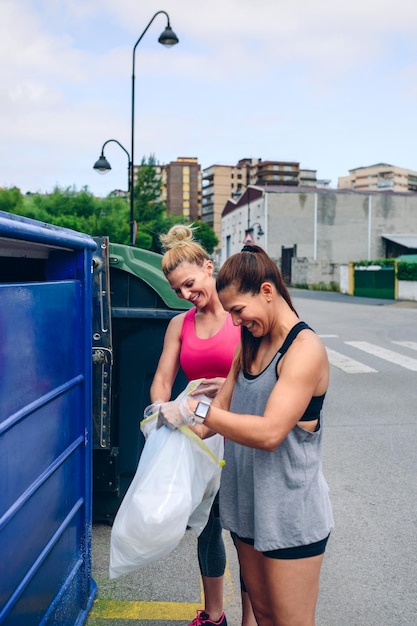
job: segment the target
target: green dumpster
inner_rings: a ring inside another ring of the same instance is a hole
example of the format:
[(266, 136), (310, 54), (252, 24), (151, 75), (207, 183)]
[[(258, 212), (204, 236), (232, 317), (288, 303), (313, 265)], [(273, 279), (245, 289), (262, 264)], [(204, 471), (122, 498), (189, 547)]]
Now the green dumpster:
[[(144, 407), (150, 403), (149, 390), (162, 349), (166, 328), (171, 318), (192, 306), (188, 302), (180, 300), (171, 289), (161, 269), (161, 256), (152, 252), (133, 247), (110, 243), (107, 238), (96, 238), (97, 254), (93, 261), (93, 413), (94, 430), (93, 453), (93, 520), (112, 523), (118, 508), (135, 473), (144, 442), (139, 426)], [(175, 382), (173, 393), (174, 397), (186, 384), (185, 375), (180, 371)]]

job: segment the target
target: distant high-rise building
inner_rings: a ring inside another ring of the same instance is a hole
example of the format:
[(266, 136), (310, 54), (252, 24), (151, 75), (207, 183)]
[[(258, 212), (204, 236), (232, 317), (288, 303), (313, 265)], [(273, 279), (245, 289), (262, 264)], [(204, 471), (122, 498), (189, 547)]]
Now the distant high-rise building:
[(170, 162), (169, 164), (162, 166), (162, 173), (164, 200), (166, 201), (168, 215), (182, 216), (187, 221), (194, 221), (201, 220), (202, 192), (202, 184), (201, 169), (197, 158), (185, 157), (178, 157), (176, 161)]
[(236, 198), (242, 194), (248, 185), (267, 186), (281, 186), (317, 187), (317, 170), (300, 169), (299, 162), (269, 161), (258, 159), (245, 158), (238, 161), (237, 165), (213, 165), (203, 170), (202, 213), (202, 220), (210, 225), (221, 242), (221, 217), (223, 209), (230, 198)]
[(229, 198), (241, 195), (249, 183), (249, 169), (241, 166), (217, 165), (213, 165), (203, 170), (202, 214), (202, 220), (212, 227), (220, 243), (221, 237), (221, 215), (224, 207)]
[[(196, 221), (201, 220), (202, 192), (202, 181), (201, 168), (196, 157), (178, 157), (177, 160), (165, 165), (157, 164), (155, 166), (157, 176), (161, 178), (162, 182), (162, 190), (161, 199), (166, 203), (168, 215), (174, 215), (183, 217), (185, 221)], [(137, 181), (137, 177), (141, 166), (135, 166), (135, 184)]]
[(374, 165), (364, 167), (360, 167), (349, 170), (349, 176), (338, 177), (338, 189), (354, 189), (360, 191), (364, 190), (377, 191), (381, 191), (385, 190), (397, 192), (417, 192), (417, 172), (412, 170), (398, 167), (384, 163), (379, 163)]

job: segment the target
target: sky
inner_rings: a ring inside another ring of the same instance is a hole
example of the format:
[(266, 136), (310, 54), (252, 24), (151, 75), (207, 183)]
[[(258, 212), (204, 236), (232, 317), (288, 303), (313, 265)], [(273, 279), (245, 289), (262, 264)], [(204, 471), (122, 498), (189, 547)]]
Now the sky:
[(157, 11), (166, 11), (180, 43), (168, 50), (157, 42), (167, 23), (163, 13), (157, 15), (137, 46), (135, 56), (134, 164), (153, 155), (159, 163), (168, 163), (180, 157), (197, 157), (202, 169), (215, 164), (235, 165), (242, 158), (299, 162), (301, 168), (317, 170), (317, 177), (337, 186), (338, 177), (348, 175), (350, 169), (382, 162), (417, 171), (417, 1), (409, 0), (350, 0), (346, 3), (327, 0), (300, 0), (291, 3), (274, 0), (87, 0), (0, 0), (0, 187), (47, 193), (56, 188), (87, 189), (101, 197), (116, 189), (128, 189), (128, 156), (114, 141), (106, 146), (105, 154), (113, 169), (104, 176), (92, 169), (106, 140), (115, 139), (130, 153), (133, 48)]

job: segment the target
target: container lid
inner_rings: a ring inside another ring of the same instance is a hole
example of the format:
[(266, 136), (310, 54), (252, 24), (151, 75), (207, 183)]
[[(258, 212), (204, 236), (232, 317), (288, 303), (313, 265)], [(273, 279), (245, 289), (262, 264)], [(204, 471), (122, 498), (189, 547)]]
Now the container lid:
[(109, 243), (109, 265), (120, 270), (128, 272), (142, 280), (157, 292), (167, 307), (174, 309), (189, 309), (193, 307), (188, 301), (182, 300), (174, 293), (161, 269), (161, 263), (162, 255), (136, 247), (128, 246), (121, 244)]

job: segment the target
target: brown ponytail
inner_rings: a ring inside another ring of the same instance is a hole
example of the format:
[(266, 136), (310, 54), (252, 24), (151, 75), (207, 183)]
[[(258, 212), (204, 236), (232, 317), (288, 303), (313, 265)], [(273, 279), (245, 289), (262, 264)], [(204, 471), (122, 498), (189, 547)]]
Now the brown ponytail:
[[(298, 315), (292, 303), (290, 295), (278, 267), (260, 246), (252, 244), (244, 246), (241, 252), (233, 255), (222, 265), (216, 279), (216, 288), (219, 294), (225, 288), (232, 286), (240, 293), (249, 293), (255, 295), (260, 292), (261, 286), (264, 282), (272, 283), (293, 312)], [(261, 339), (253, 336), (246, 328), (242, 327), (242, 350), (235, 364), (237, 376), (238, 370), (250, 371), (250, 367), (256, 355)]]

